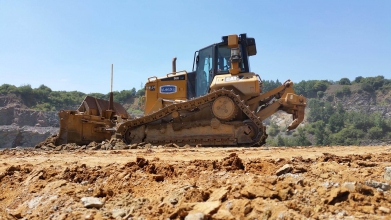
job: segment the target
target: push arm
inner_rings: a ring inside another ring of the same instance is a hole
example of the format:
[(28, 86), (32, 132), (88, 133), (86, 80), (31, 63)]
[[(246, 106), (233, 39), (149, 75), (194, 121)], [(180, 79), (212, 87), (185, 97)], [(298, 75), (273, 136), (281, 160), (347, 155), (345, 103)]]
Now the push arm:
[(263, 120), (270, 116), (279, 110), (285, 111), (293, 116), (293, 121), (287, 128), (288, 131), (294, 129), (303, 121), (305, 112), (304, 110), (306, 106), (306, 98), (300, 95), (295, 94), (293, 87), (293, 82), (292, 83), (289, 79), (280, 86), (274, 89), (259, 96), (249, 100), (248, 103), (249, 105), (259, 102), (261, 109), (256, 113), (259, 118)]

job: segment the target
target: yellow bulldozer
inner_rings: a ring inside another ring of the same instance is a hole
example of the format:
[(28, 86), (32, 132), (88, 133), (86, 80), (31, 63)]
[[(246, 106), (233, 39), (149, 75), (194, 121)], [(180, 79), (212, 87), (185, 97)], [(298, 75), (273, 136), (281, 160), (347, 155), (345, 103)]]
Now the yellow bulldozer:
[(122, 139), (125, 143), (130, 144), (143, 142), (157, 145), (169, 143), (210, 146), (260, 146), (264, 144), (267, 138), (266, 129), (262, 121), (276, 112), (280, 110), (293, 115), (293, 120), (286, 130), (295, 129), (304, 119), (306, 103), (306, 98), (296, 94), (293, 89), (293, 82), (287, 80), (279, 87), (267, 92), (262, 92), (262, 81), (260, 76), (250, 71), (249, 57), (257, 54), (255, 39), (249, 37), (245, 34), (224, 36), (221, 42), (213, 44), (195, 52), (192, 71), (176, 71), (176, 57), (172, 63), (172, 72), (163, 77), (149, 77), (145, 85), (145, 103), (144, 117), (132, 118), (120, 104), (113, 102), (112, 92), (109, 101), (93, 98), (88, 95), (77, 110), (64, 110), (59, 112), (60, 122), (60, 130), (56, 145), (70, 143), (87, 144), (93, 141), (98, 142), (113, 138)]

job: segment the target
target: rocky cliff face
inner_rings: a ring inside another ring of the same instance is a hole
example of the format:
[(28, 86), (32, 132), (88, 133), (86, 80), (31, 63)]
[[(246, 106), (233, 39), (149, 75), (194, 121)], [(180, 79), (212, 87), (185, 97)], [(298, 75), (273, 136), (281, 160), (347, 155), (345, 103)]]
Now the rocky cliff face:
[(27, 147), (33, 147), (38, 143), (43, 141), (48, 137), (58, 132), (59, 126), (57, 112), (49, 112), (37, 111), (26, 109), (15, 96), (0, 97), (0, 148)]
[[(380, 113), (383, 117), (387, 118), (391, 118), (391, 90), (387, 93), (378, 92), (375, 94), (364, 92), (355, 92), (348, 96), (345, 96), (341, 98), (334, 97), (332, 102), (336, 103), (338, 102), (342, 103), (345, 110), (350, 111), (364, 112), (369, 114), (374, 113)], [(325, 100), (328, 98), (324, 98)]]
[(16, 125), (0, 125), (0, 148), (28, 147), (33, 147), (37, 144), (43, 141), (52, 135), (58, 133), (59, 127), (46, 127), (24, 126), (20, 127)]

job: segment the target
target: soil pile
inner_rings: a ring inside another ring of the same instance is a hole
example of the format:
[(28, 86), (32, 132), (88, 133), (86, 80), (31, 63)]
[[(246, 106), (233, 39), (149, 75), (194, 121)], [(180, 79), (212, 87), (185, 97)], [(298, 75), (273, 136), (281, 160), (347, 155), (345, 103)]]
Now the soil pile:
[(391, 215), (391, 146), (367, 147), (278, 148), (185, 148), (149, 148), (129, 150), (95, 150), (87, 149), (65, 150), (20, 149), (0, 151), (0, 219), (203, 219), (385, 219)]

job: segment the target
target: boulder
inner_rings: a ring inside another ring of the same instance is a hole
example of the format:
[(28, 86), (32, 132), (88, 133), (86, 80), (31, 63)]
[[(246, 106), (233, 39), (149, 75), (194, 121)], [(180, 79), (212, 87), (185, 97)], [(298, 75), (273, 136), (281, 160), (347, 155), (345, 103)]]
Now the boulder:
[(383, 191), (387, 191), (391, 189), (391, 186), (387, 183), (383, 183), (371, 180), (372, 181), (366, 181), (365, 183), (366, 185), (374, 188), (379, 189)]
[(279, 176), (283, 174), (285, 174), (291, 172), (293, 170), (293, 166), (289, 164), (285, 164), (285, 165), (276, 171), (276, 175)]
[(221, 220), (234, 220), (236, 219), (230, 212), (226, 210), (220, 209), (217, 213), (212, 216), (212, 219)]
[(199, 213), (199, 212), (204, 214), (207, 215), (211, 214), (211, 213), (216, 211), (221, 205), (221, 202), (219, 201), (214, 201), (212, 202), (204, 202), (196, 203), (193, 209), (190, 213), (191, 214), (195, 213)]
[(385, 167), (384, 177), (383, 175), (384, 180), (390, 181), (391, 179), (391, 167)]
[(205, 216), (203, 213), (199, 212), (199, 213), (188, 214), (185, 218), (185, 220), (203, 220)]
[(83, 197), (82, 199), (81, 197), (81, 202), (82, 202), (84, 207), (89, 208), (100, 208), (104, 205), (104, 201), (103, 203), (99, 198), (93, 197)]
[(220, 201), (227, 195), (228, 191), (227, 187), (224, 187), (217, 189), (213, 191), (213, 192), (210, 196), (208, 200), (209, 202), (214, 201)]
[(350, 192), (354, 192), (356, 187), (356, 182), (344, 182), (342, 185), (342, 187), (344, 187), (350, 191)]

